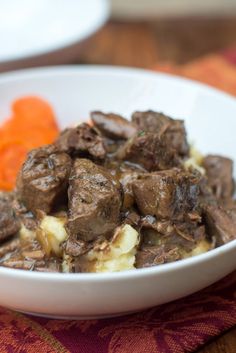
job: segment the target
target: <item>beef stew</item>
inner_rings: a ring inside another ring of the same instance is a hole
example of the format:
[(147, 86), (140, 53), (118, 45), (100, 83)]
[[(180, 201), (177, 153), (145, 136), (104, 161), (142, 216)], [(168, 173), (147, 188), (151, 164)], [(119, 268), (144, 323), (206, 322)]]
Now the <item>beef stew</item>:
[(91, 113), (91, 124), (84, 123), (76, 127), (65, 129), (53, 144), (36, 149), (30, 152), (18, 175), (16, 187), (14, 193), (0, 192), (0, 266), (36, 271), (59, 272), (94, 272), (117, 271), (148, 267), (179, 260), (199, 254), (236, 239), (236, 205), (233, 197), (234, 185), (232, 174), (233, 162), (228, 158), (216, 155), (201, 156), (187, 143), (187, 136), (183, 120), (175, 120), (161, 113), (150, 111), (133, 113), (130, 121), (117, 114), (96, 111)]

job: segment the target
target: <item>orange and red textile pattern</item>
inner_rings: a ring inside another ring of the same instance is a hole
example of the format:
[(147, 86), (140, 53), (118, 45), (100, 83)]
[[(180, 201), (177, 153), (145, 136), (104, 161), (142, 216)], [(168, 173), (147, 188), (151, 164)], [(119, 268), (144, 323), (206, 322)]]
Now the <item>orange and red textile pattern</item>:
[[(106, 352), (115, 353), (181, 353), (194, 351), (200, 346), (226, 330), (236, 325), (236, 271), (226, 278), (202, 291), (177, 301), (154, 308), (147, 311), (118, 318), (86, 321), (74, 321), (52, 320), (32, 317), (0, 308), (0, 353), (33, 353), (37, 352), (44, 353), (69, 352), (102, 353)], [(199, 80), (236, 95), (236, 52), (229, 51), (223, 55), (212, 55), (180, 67), (168, 65), (162, 66), (156, 65), (156, 70), (168, 72)]]

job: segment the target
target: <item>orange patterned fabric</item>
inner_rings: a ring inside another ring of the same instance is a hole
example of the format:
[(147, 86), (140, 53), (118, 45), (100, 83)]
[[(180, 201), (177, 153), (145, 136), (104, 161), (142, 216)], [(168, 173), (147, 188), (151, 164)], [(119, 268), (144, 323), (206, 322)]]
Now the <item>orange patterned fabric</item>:
[[(35, 318), (0, 308), (0, 353), (65, 353), (69, 352), (102, 353), (181, 353), (195, 351), (198, 347), (236, 324), (236, 272), (216, 284), (200, 292), (183, 299), (151, 309), (147, 311), (119, 318), (85, 321), (69, 321)], [(236, 68), (233, 64), (235, 55), (228, 56), (212, 55), (184, 66), (158, 65), (154, 69), (184, 76), (204, 82), (236, 95)]]

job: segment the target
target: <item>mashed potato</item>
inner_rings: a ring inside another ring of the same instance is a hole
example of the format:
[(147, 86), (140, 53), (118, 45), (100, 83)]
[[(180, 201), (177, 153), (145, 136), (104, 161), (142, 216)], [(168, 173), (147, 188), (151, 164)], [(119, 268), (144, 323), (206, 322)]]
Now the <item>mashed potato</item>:
[[(86, 272), (114, 272), (135, 269), (135, 258), (138, 244), (140, 240), (138, 232), (130, 225), (126, 224), (116, 229), (115, 233), (110, 241), (106, 240), (96, 245), (87, 253), (79, 258), (79, 261), (86, 270)], [(36, 233), (37, 238), (47, 255), (55, 255), (63, 258), (62, 267), (63, 272), (70, 272), (70, 269), (73, 263), (73, 259), (62, 251), (61, 245), (68, 237), (65, 227), (65, 219), (52, 216), (45, 216), (42, 220)], [(191, 257), (206, 252), (211, 249), (211, 243), (206, 240), (201, 240), (191, 252), (187, 252), (181, 251), (183, 258)], [(20, 232), (22, 238), (26, 239), (34, 236), (33, 232), (29, 231), (23, 226)]]
[(21, 228), (19, 232), (20, 239), (24, 241), (25, 239), (26, 241), (29, 240), (34, 239), (36, 236), (36, 232), (32, 230), (27, 229), (23, 223), (21, 226)]
[[(139, 244), (139, 234), (134, 228), (129, 225), (125, 225), (118, 228), (110, 241), (104, 241), (96, 246), (86, 254), (81, 257), (81, 263), (83, 263), (85, 267), (89, 269), (89, 272), (110, 272), (134, 269), (135, 258), (138, 242)], [(69, 268), (71, 267), (72, 258), (64, 253), (61, 248), (61, 244), (67, 239), (67, 235), (65, 227), (65, 219), (52, 216), (45, 216), (42, 220), (37, 231), (37, 238), (47, 255), (55, 255), (63, 258), (63, 265), (62, 263), (63, 272), (69, 272)]]
[[(134, 228), (129, 225), (125, 225), (118, 228), (117, 229), (113, 237), (110, 241), (104, 241), (96, 246), (86, 254), (80, 257), (80, 262), (82, 266), (86, 269), (86, 272), (115, 272), (119, 271), (135, 269), (134, 265), (135, 263), (135, 257), (137, 249), (137, 245), (139, 244), (139, 234)], [(62, 266), (64, 272), (69, 272), (72, 260), (70, 256), (64, 254), (64, 260)]]
[(134, 269), (135, 258), (138, 242), (139, 244), (139, 234), (134, 228), (129, 225), (125, 225), (118, 228), (115, 233), (111, 241), (104, 244), (103, 243), (101, 248), (93, 249), (86, 255), (87, 260), (93, 263), (92, 267), (94, 272), (110, 272), (126, 270)]
[(44, 216), (42, 220), (36, 233), (37, 237), (37, 239), (40, 243), (47, 255), (54, 254), (52, 255), (62, 256), (62, 250), (60, 246), (67, 238), (67, 234), (66, 230), (64, 226), (67, 219), (51, 216)]
[(184, 166), (186, 170), (191, 169), (193, 169), (192, 168), (197, 170), (203, 175), (205, 175), (205, 170), (202, 166), (201, 167), (202, 163), (204, 157), (201, 154), (195, 147), (191, 146), (190, 149), (190, 158), (188, 159), (184, 162)]

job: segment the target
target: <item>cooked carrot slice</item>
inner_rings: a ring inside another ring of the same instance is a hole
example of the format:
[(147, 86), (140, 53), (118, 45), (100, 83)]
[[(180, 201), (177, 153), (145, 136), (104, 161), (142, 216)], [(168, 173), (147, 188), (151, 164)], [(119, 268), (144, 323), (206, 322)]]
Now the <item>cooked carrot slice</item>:
[(12, 185), (8, 182), (6, 182), (2, 180), (0, 180), (0, 190), (9, 191), (11, 191), (13, 189)]
[(37, 97), (25, 97), (14, 101), (12, 107), (13, 115), (0, 126), (0, 189), (8, 190), (14, 187), (17, 174), (26, 157), (27, 152), (34, 148), (51, 143), (55, 140), (59, 133), (59, 129), (56, 120), (55, 116), (51, 107), (47, 102)]
[(40, 98), (36, 97), (25, 97), (15, 101), (12, 106), (13, 114), (18, 117), (21, 122), (29, 124), (32, 126), (45, 126), (53, 128), (58, 130), (58, 128), (53, 111), (50, 105), (45, 101)]
[(20, 168), (25, 159), (28, 149), (28, 148), (18, 141), (9, 141), (9, 142), (1, 145), (0, 148), (0, 184), (4, 185), (4, 182), (7, 186), (7, 190), (14, 188), (18, 171)]

